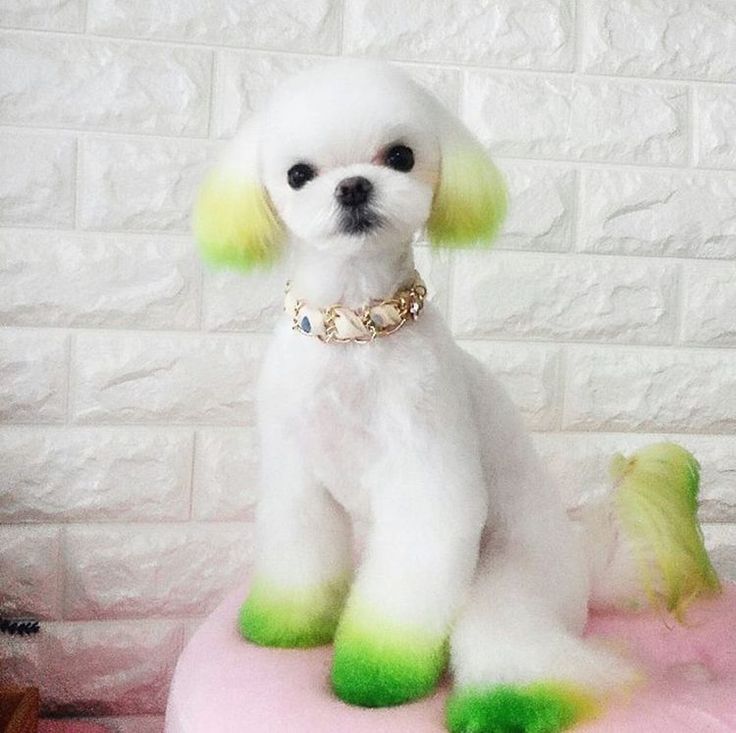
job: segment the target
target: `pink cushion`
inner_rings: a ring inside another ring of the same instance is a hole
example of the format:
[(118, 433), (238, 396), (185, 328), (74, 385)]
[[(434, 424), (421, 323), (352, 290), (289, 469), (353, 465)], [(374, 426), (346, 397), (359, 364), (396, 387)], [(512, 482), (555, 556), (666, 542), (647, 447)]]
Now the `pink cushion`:
[[(243, 641), (237, 632), (234, 619), (247, 590), (241, 589), (229, 596), (195, 633), (179, 659), (169, 696), (165, 733), (284, 731), (299, 733), (319, 733), (343, 731), (354, 733), (405, 733), (409, 730), (424, 733), (442, 733), (446, 688), (418, 703), (387, 709), (364, 709), (345, 705), (333, 696), (327, 683), (332, 647), (307, 650), (278, 650), (261, 648)], [(636, 656), (649, 674), (647, 685), (637, 690), (629, 701), (610, 708), (604, 718), (575, 729), (583, 733), (678, 733), (684, 731), (722, 733), (736, 730), (736, 586), (730, 586), (721, 598), (700, 602), (689, 611), (688, 626), (668, 625), (655, 614), (630, 615), (616, 614), (593, 616), (587, 633), (607, 637)]]

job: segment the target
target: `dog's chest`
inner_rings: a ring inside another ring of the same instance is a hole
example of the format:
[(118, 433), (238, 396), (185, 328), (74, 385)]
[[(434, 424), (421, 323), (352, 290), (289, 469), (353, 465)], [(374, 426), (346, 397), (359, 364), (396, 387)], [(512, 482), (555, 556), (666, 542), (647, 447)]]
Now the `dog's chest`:
[(372, 441), (371, 423), (376, 406), (371, 403), (371, 397), (365, 375), (340, 371), (330, 374), (321, 375), (315, 382), (311, 399), (305, 404), (303, 412), (304, 431), (313, 438), (317, 451), (313, 455), (322, 456), (324, 460), (335, 457), (357, 452), (359, 446)]
[(381, 470), (392, 461), (395, 469), (404, 459), (403, 443), (412, 426), (424, 427), (430, 414), (436, 422), (437, 400), (445, 404), (450, 384), (443, 381), (434, 332), (423, 333), (418, 323), (416, 328), (367, 345), (324, 344), (291, 331), (281, 333), (272, 346), (265, 368), (265, 398), (261, 415), (280, 433), (290, 436), (287, 442), (304, 456), (307, 470), (333, 493), (336, 499), (355, 515), (363, 515), (369, 504), (371, 487), (382, 481)]
[[(386, 404), (378, 376), (381, 367), (365, 360), (362, 352), (352, 353), (327, 353), (328, 358), (319, 363), (304, 362), (299, 370), (299, 378), (290, 382), (299, 386), (293, 390), (292, 413), (291, 417), (309, 466), (315, 477), (327, 487), (336, 499), (352, 514), (359, 516), (367, 513), (368, 501), (363, 480), (372, 458), (380, 454), (381, 435), (377, 428), (382, 407)], [(332, 346), (327, 348), (333, 350), (342, 347)]]

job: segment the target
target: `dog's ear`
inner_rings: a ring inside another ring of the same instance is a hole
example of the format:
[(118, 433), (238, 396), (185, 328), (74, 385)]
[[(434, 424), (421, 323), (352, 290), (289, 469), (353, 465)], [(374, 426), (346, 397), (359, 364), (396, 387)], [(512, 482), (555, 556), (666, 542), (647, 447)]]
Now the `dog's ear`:
[(279, 256), (284, 236), (283, 227), (274, 210), (266, 190), (261, 181), (259, 158), (260, 120), (254, 116), (241, 130), (223, 152), (222, 156), (205, 180), (200, 190), (194, 212), (194, 232), (205, 260), (215, 265), (223, 265), (246, 270), (258, 265), (271, 264)]
[(442, 109), (440, 127), (440, 173), (427, 226), (427, 234), (433, 246), (456, 247), (487, 246), (491, 243), (505, 216), (507, 207), (507, 196), (506, 187), (502, 176), (483, 147), (463, 124), (446, 111)]

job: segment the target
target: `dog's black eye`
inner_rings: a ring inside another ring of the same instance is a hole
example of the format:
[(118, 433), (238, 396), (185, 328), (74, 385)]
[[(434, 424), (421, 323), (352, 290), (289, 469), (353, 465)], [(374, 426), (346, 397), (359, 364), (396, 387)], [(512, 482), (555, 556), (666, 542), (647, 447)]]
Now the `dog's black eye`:
[(404, 145), (399, 144), (393, 146), (386, 151), (384, 158), (385, 164), (393, 169), (403, 172), (408, 172), (414, 167), (414, 155), (412, 149)]
[(316, 176), (316, 172), (314, 168), (308, 164), (304, 163), (297, 163), (288, 170), (287, 177), (289, 186), (293, 189), (299, 189)]

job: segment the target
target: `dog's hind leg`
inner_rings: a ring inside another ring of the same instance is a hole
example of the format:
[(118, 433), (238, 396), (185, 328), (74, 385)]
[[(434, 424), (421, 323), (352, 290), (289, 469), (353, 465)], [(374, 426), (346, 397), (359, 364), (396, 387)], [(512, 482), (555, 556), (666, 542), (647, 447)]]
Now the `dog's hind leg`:
[(609, 652), (581, 638), (580, 622), (561, 609), (568, 601), (556, 604), (569, 590), (555, 568), (556, 559), (553, 553), (548, 558), (549, 580), (545, 578), (546, 569), (539, 559), (526, 557), (524, 549), (518, 548), (495, 555), (485, 552), (467, 602), (456, 623), (451, 639), (451, 663), (454, 671), (455, 691), (447, 704), (447, 724), (451, 733), (552, 733), (564, 730), (581, 720), (595, 716), (600, 703), (609, 691), (634, 681), (635, 675), (628, 665)]

